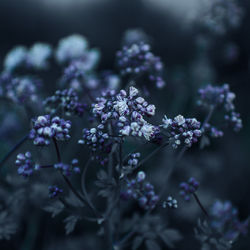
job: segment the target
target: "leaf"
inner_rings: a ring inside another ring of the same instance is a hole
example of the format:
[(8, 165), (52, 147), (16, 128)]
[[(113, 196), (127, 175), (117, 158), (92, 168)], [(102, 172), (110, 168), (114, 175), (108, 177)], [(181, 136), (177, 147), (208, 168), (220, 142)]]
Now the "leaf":
[(79, 219), (79, 217), (78, 216), (70, 215), (72, 216), (68, 216), (65, 220), (64, 218), (65, 228), (66, 235), (67, 235), (73, 232), (75, 228), (76, 224)]
[(42, 209), (45, 210), (47, 212), (51, 213), (52, 218), (53, 218), (57, 215), (63, 211), (64, 207), (64, 206), (61, 202), (57, 201), (56, 201), (45, 207)]
[(161, 248), (156, 241), (150, 240), (146, 240), (146, 248), (149, 250), (161, 250)]
[(165, 230), (161, 233), (159, 235), (160, 237), (168, 247), (172, 248), (174, 247), (174, 243), (182, 239), (182, 236), (181, 235), (177, 230), (173, 229), (167, 229)]
[(143, 242), (144, 238), (141, 236), (136, 236), (133, 241), (132, 246), (132, 250), (134, 250), (138, 249)]
[(16, 233), (17, 229), (17, 225), (14, 221), (14, 219), (11, 219), (7, 211), (2, 211), (0, 214), (0, 240), (4, 239), (9, 240), (10, 240), (11, 236), (12, 235)]

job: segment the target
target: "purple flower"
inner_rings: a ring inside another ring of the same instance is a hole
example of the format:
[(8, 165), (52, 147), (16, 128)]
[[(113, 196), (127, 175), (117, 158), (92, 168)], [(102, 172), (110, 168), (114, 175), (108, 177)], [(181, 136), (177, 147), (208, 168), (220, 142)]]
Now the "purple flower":
[(43, 103), (45, 107), (45, 110), (51, 114), (52, 115), (56, 113), (58, 111), (62, 111), (67, 115), (69, 116), (74, 114), (79, 116), (83, 116), (82, 115), (87, 106), (88, 105), (80, 103), (79, 99), (76, 92), (71, 88), (70, 89), (58, 90), (56, 91), (54, 95), (45, 99)]
[(136, 178), (131, 180), (127, 180), (126, 189), (126, 190), (121, 192), (121, 196), (124, 200), (133, 199), (137, 200), (140, 207), (144, 208), (146, 210), (150, 210), (154, 209), (156, 205), (159, 200), (159, 196), (155, 194), (154, 187), (148, 182), (146, 182), (146, 175), (143, 171), (139, 171), (141, 172), (138, 172)]
[(24, 154), (21, 153), (17, 155), (16, 161), (15, 163), (18, 168), (17, 172), (19, 173), (17, 174), (24, 176), (24, 177), (28, 177), (32, 175), (34, 171), (39, 169), (39, 166), (33, 162), (31, 153), (29, 152), (27, 152)]
[(79, 164), (77, 159), (73, 159), (71, 162), (71, 164), (59, 163), (54, 164), (54, 169), (62, 171), (64, 175), (69, 176), (73, 175), (72, 174), (72, 173), (76, 173), (76, 174), (80, 173), (80, 168), (78, 167), (78, 163)]
[(187, 201), (191, 200), (190, 199), (190, 195), (194, 193), (198, 190), (199, 186), (199, 182), (194, 178), (192, 177), (187, 181), (189, 182), (183, 182), (179, 185), (180, 189), (180, 195)]
[(50, 115), (45, 115), (43, 116), (38, 116), (37, 118), (32, 120), (33, 125), (33, 129), (30, 132), (29, 136), (33, 141), (34, 145), (41, 146), (49, 145), (50, 143), (50, 139), (54, 138), (56, 140), (62, 141), (67, 140), (70, 138), (69, 131), (71, 127), (71, 123), (70, 121), (66, 121), (63, 119), (56, 116), (56, 117), (51, 118)]
[(135, 78), (138, 77), (144, 77), (150, 82), (154, 83), (157, 88), (162, 88), (165, 84), (165, 83), (161, 76), (163, 71), (163, 64), (160, 58), (154, 55), (150, 50), (150, 45), (141, 42), (139, 43), (135, 43), (131, 45), (122, 47), (122, 50), (117, 52), (117, 66), (122, 76), (130, 76)]
[(183, 144), (188, 147), (191, 147), (193, 143), (197, 143), (198, 139), (202, 134), (201, 130), (200, 129), (201, 124), (194, 118), (185, 118), (181, 115), (177, 115), (174, 119), (167, 118), (167, 116), (164, 116), (163, 120), (163, 124), (160, 126), (168, 132), (168, 135), (173, 148), (176, 148), (182, 144)]

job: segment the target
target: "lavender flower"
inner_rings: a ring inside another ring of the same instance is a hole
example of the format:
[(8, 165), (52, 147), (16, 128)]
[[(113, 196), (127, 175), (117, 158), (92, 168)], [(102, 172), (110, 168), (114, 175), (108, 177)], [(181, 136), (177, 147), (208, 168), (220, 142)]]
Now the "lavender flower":
[(159, 196), (155, 194), (154, 187), (150, 183), (145, 181), (146, 175), (143, 171), (139, 171), (141, 172), (138, 172), (136, 178), (131, 180), (127, 180), (126, 189), (126, 190), (121, 192), (121, 197), (126, 200), (130, 199), (134, 199), (138, 201), (139, 206), (145, 209), (146, 210), (150, 210), (154, 209), (156, 205), (159, 200)]
[(49, 145), (50, 143), (50, 139), (55, 138), (53, 139), (62, 141), (67, 140), (70, 138), (69, 131), (71, 127), (71, 122), (58, 117), (57, 116), (52, 118), (48, 115), (43, 115), (45, 116), (39, 116), (35, 119), (32, 120), (33, 126), (33, 128), (30, 132), (29, 136), (33, 141), (34, 145), (41, 146)]
[(67, 116), (74, 115), (82, 116), (83, 113), (86, 108), (87, 105), (85, 104), (80, 103), (79, 99), (76, 92), (73, 89), (69, 88), (71, 89), (57, 90), (54, 95), (45, 99), (43, 103), (45, 107), (46, 112), (50, 113), (52, 115), (56, 113), (56, 112), (60, 110), (64, 112)]
[(150, 50), (150, 45), (149, 45), (142, 42), (137, 44), (133, 44), (129, 46), (124, 46), (121, 51), (117, 51), (117, 66), (119, 69), (122, 76), (129, 76), (134, 78), (141, 77), (145, 77), (149, 81), (155, 84), (157, 88), (161, 88), (166, 84), (162, 78), (163, 64), (160, 58), (155, 56)]
[(49, 186), (49, 198), (54, 198), (58, 197), (62, 192), (63, 194), (63, 190), (58, 187), (54, 185), (55, 186)]
[(189, 182), (182, 182), (180, 185), (180, 195), (187, 201), (191, 200), (190, 199), (190, 195), (196, 192), (199, 187), (199, 183), (195, 178), (191, 177), (188, 181)]
[(223, 202), (218, 200), (214, 203), (209, 211), (210, 220), (209, 222), (211, 227), (218, 232), (223, 235), (224, 238), (229, 241), (233, 241), (241, 234), (246, 235), (246, 234), (248, 230), (248, 220), (241, 222), (238, 217), (238, 212), (237, 208), (233, 207), (232, 203), (229, 201)]
[(243, 127), (242, 123), (242, 119), (240, 118), (240, 114), (236, 112), (232, 112), (228, 114), (224, 117), (228, 125), (232, 127), (235, 132), (239, 132), (242, 128)]
[(181, 115), (177, 115), (174, 119), (167, 118), (167, 116), (164, 116), (163, 121), (162, 119), (163, 123), (161, 126), (163, 129), (167, 130), (170, 141), (172, 144), (173, 148), (177, 148), (179, 145), (183, 144), (188, 147), (191, 147), (193, 143), (197, 142), (202, 133), (200, 129), (200, 122), (199, 122), (194, 118), (185, 118)]
[(16, 161), (15, 163), (18, 168), (17, 172), (19, 173), (17, 174), (24, 176), (24, 177), (28, 177), (32, 175), (34, 171), (39, 169), (39, 166), (33, 162), (31, 153), (29, 152), (27, 152), (24, 154), (21, 153), (17, 155)]
[(73, 172), (74, 173), (78, 173), (76, 174), (80, 173), (80, 168), (78, 167), (79, 163), (77, 159), (73, 159), (71, 162), (71, 164), (66, 164), (61, 162), (59, 163), (54, 164), (54, 169), (62, 171), (63, 174), (67, 176), (71, 176)]

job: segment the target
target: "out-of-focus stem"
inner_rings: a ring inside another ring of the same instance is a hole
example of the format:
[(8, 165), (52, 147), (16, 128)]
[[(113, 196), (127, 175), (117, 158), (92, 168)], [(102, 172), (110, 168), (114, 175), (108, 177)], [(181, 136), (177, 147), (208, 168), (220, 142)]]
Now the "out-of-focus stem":
[(0, 167), (5, 163), (18, 148), (28, 139), (28, 135), (25, 136), (11, 149), (3, 158), (0, 162)]
[(194, 197), (199, 206), (203, 212), (208, 218), (209, 216), (206, 210), (200, 201), (196, 193), (192, 193), (192, 194)]

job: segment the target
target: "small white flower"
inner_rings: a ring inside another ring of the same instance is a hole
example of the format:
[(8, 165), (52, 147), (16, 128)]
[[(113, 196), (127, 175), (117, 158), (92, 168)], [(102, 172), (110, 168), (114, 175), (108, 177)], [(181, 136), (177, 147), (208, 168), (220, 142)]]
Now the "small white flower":
[(120, 130), (120, 133), (123, 135), (128, 136), (130, 133), (130, 129), (131, 131), (130, 126), (125, 126), (124, 128)]
[(153, 125), (149, 124), (144, 124), (141, 129), (141, 131), (146, 140), (147, 140), (149, 141), (153, 135), (155, 130), (155, 127)]
[(179, 126), (180, 126), (184, 124), (185, 122), (185, 118), (181, 115), (179, 115), (174, 118), (175, 123), (176, 121)]
[(170, 125), (172, 124), (172, 119), (167, 118), (166, 114), (162, 120), (163, 123), (165, 123), (161, 126), (165, 129), (167, 129), (169, 126)]
[(153, 116), (155, 115), (155, 108), (156, 110), (155, 105), (150, 104), (150, 105), (147, 106), (146, 110), (148, 115)]
[(144, 98), (140, 97), (137, 97), (136, 100), (137, 103), (141, 104), (145, 101)]
[(127, 99), (123, 99), (119, 98), (119, 100), (115, 102), (114, 108), (121, 116), (125, 115), (123, 114), (129, 111), (129, 109), (127, 103)]
[(132, 86), (129, 88), (129, 94), (130, 98), (131, 98), (135, 97), (138, 93), (139, 92), (138, 89)]

